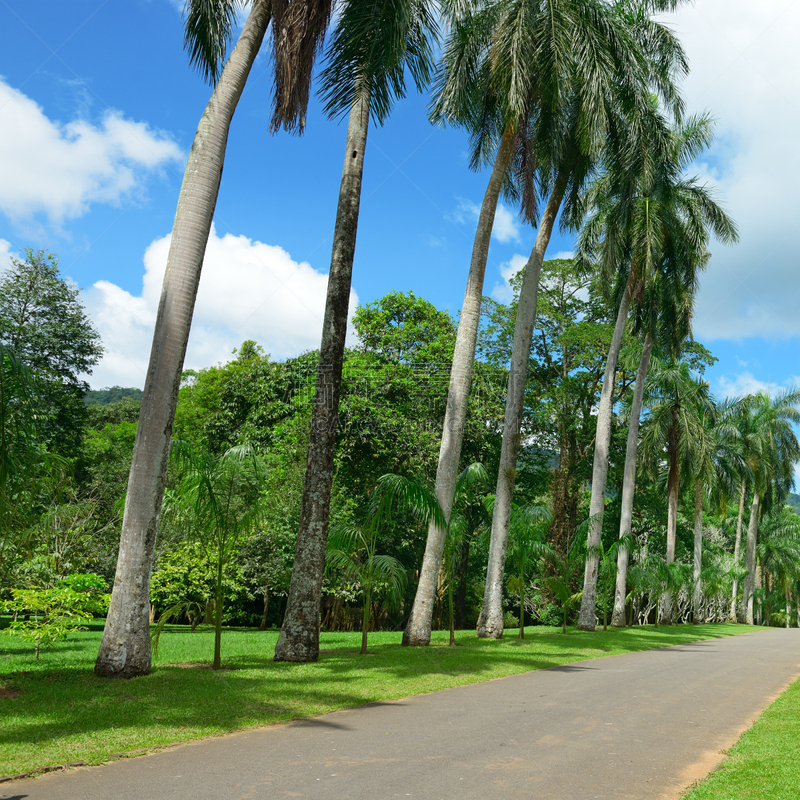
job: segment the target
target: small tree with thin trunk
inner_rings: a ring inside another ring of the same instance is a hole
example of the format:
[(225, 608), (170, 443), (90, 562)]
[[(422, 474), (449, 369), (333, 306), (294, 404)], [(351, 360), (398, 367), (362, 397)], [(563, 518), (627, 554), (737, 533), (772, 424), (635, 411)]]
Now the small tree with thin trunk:
[(241, 545), (257, 526), (261, 512), (260, 491), (263, 475), (255, 452), (249, 446), (241, 446), (230, 449), (219, 458), (196, 456), (182, 443), (176, 443), (173, 449), (174, 459), (182, 474), (176, 490), (167, 492), (165, 503), (165, 521), (184, 531), (187, 537), (198, 542), (209, 565), (213, 570), (215, 635), (212, 668), (216, 670), (221, 668), (221, 638), (223, 611), (223, 587), (227, 568)]

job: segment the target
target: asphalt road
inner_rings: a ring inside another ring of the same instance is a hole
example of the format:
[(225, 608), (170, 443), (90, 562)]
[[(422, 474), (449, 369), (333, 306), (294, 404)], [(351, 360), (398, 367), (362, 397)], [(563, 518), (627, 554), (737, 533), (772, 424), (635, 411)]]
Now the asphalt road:
[(721, 754), (800, 671), (800, 630), (773, 630), (582, 662), (443, 691), (331, 713), (321, 717), (183, 745), (152, 755), (1, 784), (0, 798), (7, 800), (226, 800), (289, 798), (375, 800), (400, 797), (422, 800), (467, 800), (493, 798), (572, 800), (670, 798), (719, 763)]

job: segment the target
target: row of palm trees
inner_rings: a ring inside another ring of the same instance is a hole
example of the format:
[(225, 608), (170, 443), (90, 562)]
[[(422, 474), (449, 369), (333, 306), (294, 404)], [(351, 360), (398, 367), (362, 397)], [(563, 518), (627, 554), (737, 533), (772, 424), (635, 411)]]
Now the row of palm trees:
[[(648, 478), (665, 482), (668, 509), (665, 566), (674, 565), (675, 557), (679, 491), (688, 491), (694, 495), (693, 534), (692, 606), (695, 619), (701, 619), (703, 554), (703, 509), (711, 507), (724, 516), (731, 501), (738, 504), (732, 573), (729, 619), (752, 623), (759, 521), (763, 513), (763, 500), (768, 497), (767, 511), (781, 513), (793, 481), (793, 469), (800, 457), (800, 447), (793, 427), (799, 420), (800, 391), (785, 391), (772, 395), (762, 393), (716, 403), (710, 396), (707, 382), (692, 374), (685, 361), (656, 362), (650, 376), (639, 382), (643, 374), (642, 363), (651, 362), (646, 340), (631, 405), (621, 506), (616, 582), (612, 626), (624, 626), (627, 577), (637, 458), (642, 458)], [(747, 535), (744, 590), (739, 601), (739, 569), (746, 498), (752, 498)], [(660, 618), (671, 621), (672, 605), (668, 594), (661, 599)], [(636, 437), (643, 404), (647, 414), (641, 437)]]
[[(320, 78), (326, 112), (334, 118), (348, 113), (346, 147), (336, 221), (298, 537), (285, 617), (274, 658), (308, 662), (318, 658), (320, 595), (325, 563), (338, 400), (369, 121), (384, 123), (410, 77), (420, 90), (433, 80), (432, 122), (463, 127), (472, 139), (472, 167), (491, 166), (477, 226), (452, 365), (435, 489), (445, 520), (431, 520), (415, 601), (402, 639), (405, 645), (428, 645), (434, 602), (457, 484), (491, 231), (500, 193), (519, 203), (521, 216), (537, 228), (534, 247), (525, 269), (516, 323), (492, 523), (489, 563), (478, 635), (497, 638), (503, 633), (502, 591), (528, 359), (535, 320), (540, 269), (555, 224), (579, 230), (579, 264), (601, 272), (618, 314), (599, 407), (588, 545), (580, 626), (594, 629), (597, 558), (605, 496), (613, 391), (620, 346), (632, 307), (636, 330), (645, 341), (665, 342), (672, 353), (688, 333), (698, 272), (707, 263), (709, 234), (734, 242), (736, 229), (705, 186), (682, 176), (686, 167), (711, 139), (711, 124), (707, 116), (685, 120), (678, 82), (688, 69), (684, 53), (672, 31), (652, 15), (674, 10), (683, 0), (469, 0), (465, 2), (342, 0)], [(272, 130), (303, 128), (313, 64), (332, 16), (328, 0), (255, 0), (230, 57), (222, 64), (234, 26), (234, 0), (188, 0), (186, 38), (190, 59), (216, 85), (193, 142), (179, 199), (145, 387), (126, 500), (114, 593), (95, 671), (102, 676), (132, 676), (149, 672), (148, 589), (178, 390), (195, 297), (218, 190), (230, 122), (256, 54), (270, 24), (276, 72)], [(439, 63), (434, 62), (441, 28), (444, 32)]]

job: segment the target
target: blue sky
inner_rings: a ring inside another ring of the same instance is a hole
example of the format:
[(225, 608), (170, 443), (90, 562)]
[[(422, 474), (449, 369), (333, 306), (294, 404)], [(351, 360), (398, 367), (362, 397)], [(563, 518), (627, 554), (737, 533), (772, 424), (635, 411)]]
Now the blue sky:
[[(92, 385), (142, 385), (163, 266), (187, 149), (210, 90), (186, 64), (179, 0), (73, 0), (67, 2), (0, 2), (4, 46), (0, 60), (0, 262), (30, 246), (58, 253), (63, 272), (84, 289), (85, 303), (103, 336), (108, 353), (91, 378)], [(736, 248), (716, 247), (698, 299), (695, 333), (721, 361), (707, 374), (718, 395), (796, 383), (800, 372), (800, 283), (797, 279), (800, 152), (795, 143), (800, 114), (800, 61), (794, 38), (800, 26), (800, 6), (786, 0), (701, 0), (668, 20), (685, 42), (693, 70), (684, 88), (691, 111), (712, 110), (718, 119), (718, 139), (695, 171), (718, 185), (721, 198), (741, 227), (742, 243)], [(342, 123), (326, 120), (314, 101), (304, 137), (268, 134), (271, 76), (268, 58), (261, 54), (233, 121), (217, 210), (186, 363), (196, 369), (224, 360), (244, 338), (254, 338), (276, 357), (289, 356), (318, 344), (345, 133)], [(488, 175), (467, 170), (467, 139), (460, 131), (433, 129), (426, 120), (427, 97), (413, 96), (400, 103), (384, 128), (370, 130), (354, 277), (354, 302), (369, 302), (394, 289), (412, 290), (454, 313), (462, 300), (478, 206)], [(529, 253), (534, 235), (505, 207), (497, 219), (487, 270), (486, 293), (502, 293), (506, 275)], [(571, 239), (554, 236), (548, 256), (570, 251)]]

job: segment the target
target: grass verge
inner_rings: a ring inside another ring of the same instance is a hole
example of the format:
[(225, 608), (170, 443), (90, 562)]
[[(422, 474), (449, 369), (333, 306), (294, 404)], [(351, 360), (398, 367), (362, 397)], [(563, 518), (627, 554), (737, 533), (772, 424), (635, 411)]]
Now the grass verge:
[(313, 664), (290, 664), (271, 661), (278, 632), (226, 628), (223, 637), (223, 666), (229, 668), (215, 673), (207, 668), (213, 649), (213, 630), (168, 626), (162, 636), (157, 662), (151, 675), (127, 681), (97, 679), (92, 670), (101, 635), (101, 625), (56, 644), (35, 662), (29, 645), (3, 635), (0, 642), (0, 776), (23, 772), (46, 765), (82, 761), (93, 765), (125, 751), (200, 738), (376, 701), (413, 695), (582, 660), (753, 631), (750, 626), (714, 625), (622, 629), (588, 633), (571, 630), (565, 635), (552, 628), (528, 628), (527, 639), (519, 640), (512, 631), (501, 641), (478, 640), (472, 632), (460, 632), (457, 647), (446, 647), (448, 632), (434, 632), (430, 648), (404, 648), (399, 645), (400, 633), (370, 633), (370, 654), (359, 657), (360, 633), (322, 633), (320, 660)]
[(763, 714), (728, 753), (728, 757), (719, 768), (685, 795), (687, 800), (796, 800), (800, 794), (800, 736), (797, 731), (800, 717), (800, 680), (788, 688)]

